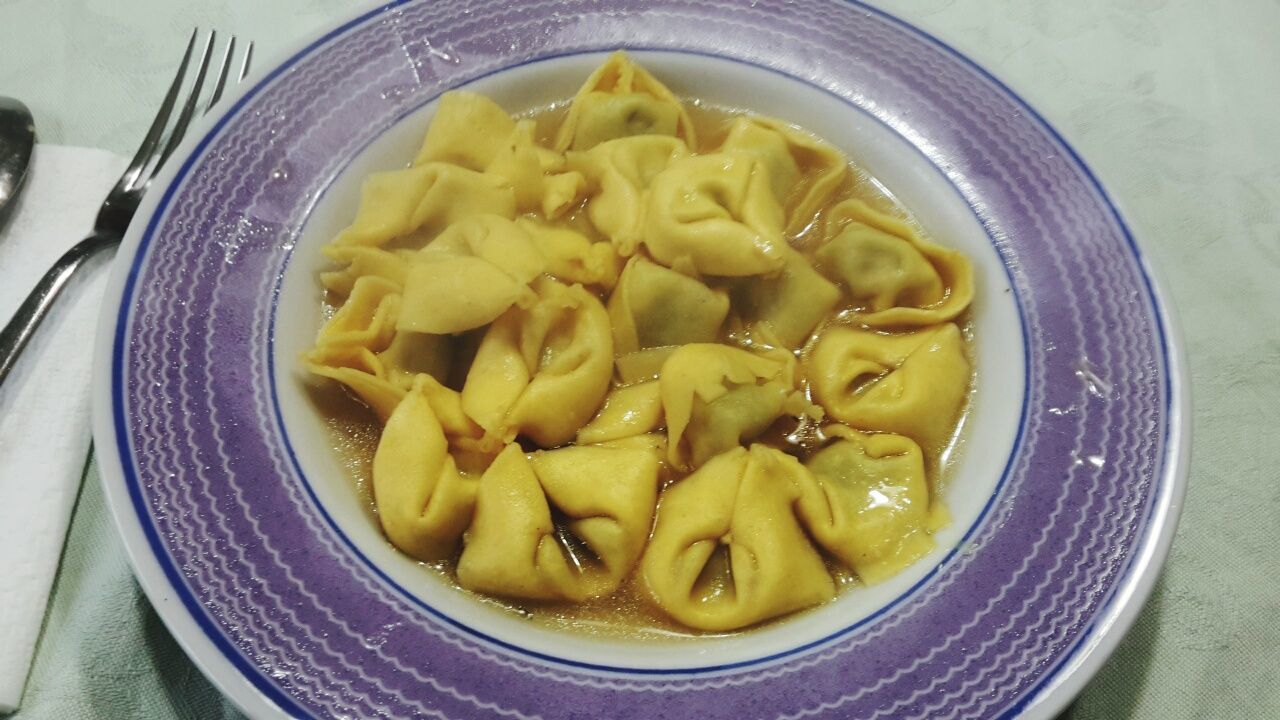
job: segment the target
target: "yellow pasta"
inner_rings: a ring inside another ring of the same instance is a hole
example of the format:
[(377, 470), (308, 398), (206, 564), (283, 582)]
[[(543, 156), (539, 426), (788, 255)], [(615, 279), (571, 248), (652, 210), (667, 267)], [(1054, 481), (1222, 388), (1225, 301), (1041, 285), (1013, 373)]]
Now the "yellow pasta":
[(862, 306), (854, 316), (858, 321), (873, 327), (922, 326), (953, 320), (969, 306), (973, 296), (973, 272), (969, 260), (961, 253), (924, 240), (906, 223), (874, 210), (862, 200), (850, 199), (833, 208), (828, 219), (828, 242), (815, 254), (824, 272), (843, 283), (853, 299)]
[[(476, 591), (521, 598), (582, 600), (612, 593), (635, 564), (646, 542), (657, 493), (658, 465), (656, 454), (647, 450), (597, 447), (573, 447), (526, 456), (516, 444), (508, 445), (480, 479), (475, 513), (457, 569), (460, 585)], [(551, 513), (553, 507), (567, 518), (564, 527), (584, 549), (576, 550), (559, 537)]]
[(696, 146), (696, 132), (690, 117), (677, 97), (647, 71), (636, 64), (623, 52), (615, 52), (589, 77), (575, 97), (557, 135), (556, 150), (588, 150), (603, 142), (619, 138), (644, 135), (658, 135), (679, 137), (691, 146)]
[(331, 246), (325, 247), (325, 254), (334, 261), (343, 265), (341, 269), (321, 273), (320, 281), (325, 290), (344, 296), (349, 296), (356, 281), (365, 276), (372, 276), (386, 280), (399, 288), (403, 287), (408, 268), (408, 261), (405, 257), (379, 248), (367, 246)]
[(761, 327), (783, 346), (793, 349), (801, 347), (823, 320), (830, 316), (840, 298), (840, 290), (816, 271), (803, 255), (788, 247), (784, 252), (784, 265), (775, 274), (758, 276), (745, 281), (735, 290), (735, 305), (739, 308), (740, 318), (751, 328)]
[(727, 292), (713, 290), (697, 280), (673, 271), (638, 256), (628, 262), (614, 291), (609, 298), (608, 309), (613, 328), (616, 352), (621, 355), (649, 348), (716, 341), (728, 313), (730, 301)]
[(683, 624), (702, 630), (717, 631), (733, 630), (828, 600), (835, 594), (835, 584), (818, 551), (809, 540), (794, 510), (812, 479), (796, 459), (760, 444), (748, 449), (738, 447), (725, 452), (663, 492), (652, 537), (642, 560), (643, 579), (661, 607)]
[(487, 325), (515, 303), (529, 304), (534, 296), (528, 285), (546, 269), (546, 260), (530, 236), (521, 226), (500, 216), (483, 214), (468, 217), (453, 224), (414, 256), (408, 267), (404, 282), (404, 298), (397, 329), (438, 334), (457, 333)]
[(576, 441), (580, 444), (595, 444), (649, 433), (662, 427), (664, 419), (659, 382), (649, 381), (617, 388), (610, 392), (596, 416), (577, 433)]
[(618, 382), (624, 385), (658, 379), (663, 365), (673, 352), (678, 348), (674, 346), (660, 346), (621, 354), (615, 360), (615, 372)]
[(534, 138), (535, 126), (532, 120), (524, 120), (515, 126), (508, 141), (485, 168), (485, 172), (505, 180), (513, 187), (517, 210), (521, 212), (539, 211), (549, 219), (557, 219), (581, 199), (586, 188), (586, 178), (577, 170), (566, 170), (566, 160), (563, 155), (538, 146)]
[(962, 323), (976, 291), (973, 269), (965, 255), (925, 238), (909, 223), (872, 207), (840, 150), (784, 120), (689, 106), (623, 52), (612, 54), (584, 83), (563, 114), (513, 116), (488, 97), (462, 90), (443, 94), (412, 164), (368, 176), (351, 224), (321, 251), (333, 264), (318, 276), (333, 311), (300, 361), (311, 377), (339, 385), (363, 406), (357, 422), (378, 438), (368, 470), (377, 522), (392, 545), (463, 587), (539, 618), (587, 618), (594, 629), (629, 624), (662, 630), (719, 633), (741, 630), (833, 599), (843, 587), (881, 582), (930, 554), (947, 516), (937, 477), (971, 387)]
[(516, 123), (499, 105), (483, 95), (465, 91), (450, 91), (441, 95), (437, 112), (429, 127), (413, 164), (420, 165), (435, 162), (451, 163), (471, 170), (482, 171), (492, 162), (515, 129)]
[(622, 270), (622, 259), (610, 243), (592, 241), (574, 229), (552, 225), (526, 218), (520, 218), (517, 223), (528, 235), (545, 260), (547, 274), (568, 283), (598, 286), (610, 291), (615, 285)]
[(774, 195), (786, 210), (787, 233), (798, 234), (813, 222), (818, 211), (837, 189), (848, 173), (848, 165), (843, 155), (835, 148), (800, 129), (770, 118), (754, 117), (735, 118), (720, 152), (742, 152), (757, 157), (767, 166)]
[(645, 211), (643, 236), (644, 244), (655, 260), (669, 267), (692, 270), (707, 275), (736, 276), (756, 275), (780, 270), (784, 263), (783, 212), (771, 189), (767, 168), (759, 159), (738, 153), (725, 153), (689, 157), (675, 161), (653, 179)]
[(533, 302), (533, 294), (527, 285), (515, 279), (492, 263), (473, 256), (442, 255), (422, 259), (411, 264), (408, 275), (404, 309), (399, 326), (403, 330), (440, 334), (457, 333), (487, 325), (516, 303), (527, 304)]
[(699, 466), (713, 455), (757, 436), (783, 412), (790, 394), (794, 391), (792, 375), (785, 364), (741, 349), (715, 344), (688, 344), (674, 351), (663, 365), (659, 381), (662, 403), (670, 440), (669, 457), (672, 464), (679, 467)]
[(969, 366), (963, 352), (963, 339), (956, 325), (948, 324), (901, 335), (887, 335), (844, 327), (832, 328), (819, 339), (807, 364), (806, 373), (815, 398), (831, 417), (859, 429), (892, 432), (908, 436), (926, 448), (937, 449), (945, 442), (957, 418), (968, 388)]
[(569, 442), (601, 404), (608, 389), (612, 370), (613, 348), (607, 313), (598, 299), (578, 286), (567, 286), (545, 277), (536, 283), (537, 299), (528, 309), (514, 307), (490, 325), (469, 370), (461, 393), (464, 410), (491, 434), (508, 442), (523, 433), (545, 448)]
[(588, 152), (571, 153), (568, 158), (570, 166), (580, 170), (587, 180), (590, 197), (587, 205), (588, 215), (593, 225), (612, 242), (620, 255), (629, 257), (635, 254), (643, 238), (643, 221), (646, 197), (653, 180), (674, 162), (692, 155), (684, 140), (671, 137), (648, 135), (613, 140), (596, 146)]
[(857, 573), (864, 582), (871, 583), (882, 581), (931, 550), (934, 545), (930, 532), (936, 528), (930, 507), (929, 490), (922, 451), (916, 443), (906, 437), (890, 434), (866, 434), (838, 425), (827, 428), (828, 435), (837, 438), (836, 442), (815, 454), (806, 464), (816, 479), (814, 490), (801, 498), (798, 508), (806, 526), (818, 544)]
[(377, 355), (383, 368), (382, 372), (388, 380), (406, 389), (412, 386), (418, 374), (426, 374), (439, 381), (447, 377), (454, 358), (453, 338), (447, 335), (398, 330), (384, 350)]
[(431, 561), (443, 559), (451, 555), (470, 522), (476, 493), (476, 481), (460, 473), (451, 454), (441, 425), (426, 395), (426, 380), (421, 380), (405, 397), (387, 420), (373, 464), (373, 490), (381, 524), (391, 542), (408, 554), (420, 560)]
[(405, 389), (387, 378), (381, 363), (376, 354), (365, 348), (329, 348), (317, 347), (305, 354), (303, 359), (304, 367), (314, 375), (337, 381), (345, 386), (384, 423), (404, 397)]
[(516, 205), (513, 188), (505, 179), (441, 162), (434, 162), (401, 170), (372, 174), (363, 185), (361, 202), (354, 221), (334, 239), (334, 245), (359, 245), (384, 246), (394, 240), (407, 238), (412, 245), (420, 247), (453, 222), (476, 214), (493, 214), (508, 218), (514, 217)]

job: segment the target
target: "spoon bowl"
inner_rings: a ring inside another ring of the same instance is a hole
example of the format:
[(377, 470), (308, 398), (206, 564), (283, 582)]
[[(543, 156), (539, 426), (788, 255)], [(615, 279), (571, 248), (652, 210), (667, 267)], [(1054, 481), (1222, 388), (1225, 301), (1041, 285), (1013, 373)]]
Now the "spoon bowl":
[(0, 227), (4, 224), (21, 189), (29, 166), (36, 136), (34, 119), (28, 108), (18, 100), (0, 96)]

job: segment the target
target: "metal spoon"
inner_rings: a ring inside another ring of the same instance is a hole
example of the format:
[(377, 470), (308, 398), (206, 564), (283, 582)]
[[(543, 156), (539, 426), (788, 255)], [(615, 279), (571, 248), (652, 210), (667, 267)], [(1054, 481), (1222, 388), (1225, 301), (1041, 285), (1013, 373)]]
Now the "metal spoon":
[(35, 123), (30, 111), (23, 103), (14, 99), (0, 96), (0, 228), (4, 225), (26, 176), (35, 140)]

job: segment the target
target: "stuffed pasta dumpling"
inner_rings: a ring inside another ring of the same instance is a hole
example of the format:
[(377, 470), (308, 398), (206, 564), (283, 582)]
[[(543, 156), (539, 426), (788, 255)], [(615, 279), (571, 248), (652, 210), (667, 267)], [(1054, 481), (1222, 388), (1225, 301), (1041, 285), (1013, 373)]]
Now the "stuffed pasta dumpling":
[(380, 422), (385, 423), (405, 394), (404, 388), (387, 378), (377, 354), (363, 348), (316, 347), (307, 352), (303, 359), (306, 369), (314, 375), (341, 383), (375, 414)]
[(655, 135), (678, 137), (692, 147), (696, 146), (696, 135), (693, 123), (679, 99), (670, 90), (647, 71), (632, 61), (625, 52), (619, 51), (612, 54), (587, 80), (575, 96), (556, 137), (556, 150), (586, 150), (606, 141), (630, 136)]
[(803, 496), (798, 506), (806, 527), (817, 543), (852, 570), (866, 583), (877, 582), (891, 576), (935, 547), (930, 533), (935, 527), (922, 451), (914, 441), (900, 435), (859, 433), (844, 426), (832, 426), (824, 430), (835, 442), (816, 453), (805, 463), (815, 478), (815, 492)]
[(405, 311), (402, 315), (401, 327), (406, 330), (441, 334), (458, 333), (487, 324), (515, 304), (525, 305), (533, 302), (533, 294), (529, 287), (482, 258), (468, 255), (436, 255), (419, 259), (410, 265), (406, 281)]
[(698, 280), (656, 264), (641, 256), (635, 256), (628, 262), (608, 303), (608, 309), (613, 328), (616, 352), (621, 355), (649, 348), (716, 341), (729, 310), (730, 300), (726, 292), (712, 289)]
[(564, 155), (538, 145), (535, 139), (535, 123), (531, 120), (522, 120), (516, 124), (510, 136), (485, 169), (486, 173), (505, 179), (514, 188), (517, 211), (522, 212), (540, 212), (548, 219), (557, 219), (581, 199), (586, 188), (585, 178), (579, 171), (567, 170)]
[(449, 449), (443, 428), (428, 397), (429, 377), (423, 376), (405, 396), (387, 420), (373, 460), (373, 493), (380, 523), (388, 538), (398, 548), (417, 559), (428, 562), (446, 559), (453, 554), (464, 531), (471, 522), (477, 487), (475, 478), (465, 477), (458, 469)]
[(587, 206), (588, 216), (593, 226), (612, 242), (620, 255), (628, 258), (635, 253), (642, 239), (644, 199), (654, 178), (675, 161), (692, 155), (684, 141), (677, 138), (651, 135), (625, 138), (609, 141), (596, 146), (588, 152), (569, 153), (569, 166), (582, 172), (587, 179), (590, 196)]
[(676, 346), (660, 346), (635, 351), (619, 355), (615, 360), (615, 368), (617, 380), (622, 386), (657, 379), (665, 362), (677, 348)]
[(667, 266), (693, 270), (700, 274), (738, 277), (774, 272), (784, 266), (786, 242), (783, 237), (784, 213), (772, 191), (766, 166), (756, 157), (735, 153), (720, 153), (679, 159), (653, 179), (644, 216), (643, 242), (655, 260)]
[[(451, 440), (471, 448), (484, 446), (484, 431), (461, 410), (460, 393), (443, 385), (433, 373), (441, 373), (451, 360), (451, 350), (446, 344), (436, 344), (443, 339), (426, 337), (426, 346), (434, 355), (415, 357), (410, 362), (396, 356), (400, 351), (395, 340), (385, 351), (375, 353), (366, 348), (316, 347), (304, 355), (304, 363), (307, 370), (315, 375), (334, 380), (342, 384), (375, 413), (381, 423), (385, 424), (392, 413), (400, 404), (409, 388), (417, 381), (423, 384), (423, 393), (435, 409), (437, 417)], [(421, 338), (405, 342), (422, 342)]]
[(546, 261), (527, 233), (515, 223), (501, 216), (482, 214), (465, 218), (452, 225), (418, 253), (409, 265), (404, 282), (404, 299), (397, 329), (439, 334), (459, 333), (490, 323), (514, 303), (529, 304), (535, 297), (527, 285), (545, 269)]
[(689, 344), (676, 349), (663, 365), (659, 380), (662, 403), (669, 437), (669, 460), (676, 467), (697, 467), (715, 455), (757, 437), (800, 399), (795, 393), (794, 372), (786, 363), (738, 348), (716, 344)]
[(427, 258), (444, 255), (469, 255), (483, 259), (497, 267), (519, 282), (528, 284), (546, 269), (546, 259), (523, 225), (497, 215), (481, 214), (458, 221), (449, 227), (418, 253), (416, 259)]
[(442, 162), (433, 162), (404, 169), (375, 173), (369, 176), (363, 185), (361, 202), (354, 221), (334, 239), (334, 245), (360, 245), (383, 246), (398, 238), (409, 238), (404, 241), (414, 247), (421, 247), (446, 227), (463, 218), (479, 214), (493, 214), (508, 218), (515, 217), (515, 191), (505, 179)]
[(377, 352), (386, 348), (393, 338), (401, 304), (400, 288), (393, 282), (377, 276), (365, 276), (356, 280), (347, 299), (322, 328), (317, 337), (316, 343), (317, 347), (365, 348)]
[(833, 327), (822, 334), (806, 362), (805, 373), (814, 397), (831, 417), (856, 428), (905, 435), (931, 451), (939, 449), (947, 440), (967, 393), (970, 369), (963, 351), (963, 338), (955, 324), (946, 324), (909, 333), (890, 335), (846, 327)]
[[(466, 534), (465, 547), (456, 567), (460, 585), (475, 591), (520, 598), (582, 600), (612, 593), (633, 567), (643, 550), (653, 516), (658, 480), (658, 458), (651, 450), (598, 447), (572, 447), (526, 455), (515, 443), (504, 449), (480, 478), (474, 521)], [(566, 519), (559, 528), (553, 517), (553, 510)]]
[(845, 158), (837, 149), (800, 129), (775, 119), (756, 116), (744, 116), (734, 120), (719, 151), (745, 153), (757, 157), (767, 166), (773, 192), (786, 211), (786, 232), (792, 235), (798, 234), (814, 221), (819, 210), (838, 188), (848, 173), (848, 166)]
[(958, 251), (937, 245), (921, 238), (907, 223), (875, 210), (861, 200), (851, 199), (837, 205), (828, 217), (827, 242), (815, 253), (822, 272), (842, 284), (859, 308), (853, 317), (871, 327), (920, 326), (953, 320), (970, 305), (973, 295), (973, 271), (968, 258)]
[[(335, 380), (345, 385), (385, 423), (419, 375), (427, 374), (433, 382), (446, 376), (452, 357), (451, 343), (448, 337), (394, 330), (402, 304), (398, 289), (390, 280), (374, 275), (357, 278), (345, 303), (322, 329), (317, 339), (316, 347), (304, 355), (304, 364), (313, 374)], [(454, 428), (458, 433), (467, 434), (476, 426), (470, 422), (467, 428)]]
[(407, 390), (412, 386), (418, 375), (425, 374), (441, 382), (448, 377), (454, 355), (454, 340), (452, 336), (398, 330), (389, 344), (378, 356), (386, 377)]
[(757, 276), (743, 281), (734, 291), (734, 303), (740, 318), (749, 329), (764, 328), (782, 345), (791, 349), (801, 348), (824, 319), (830, 316), (840, 298), (840, 289), (815, 271), (805, 256), (788, 246), (784, 251), (784, 265), (774, 274)]
[(516, 210), (520, 212), (541, 211), (549, 220), (559, 217), (582, 196), (586, 182), (579, 172), (566, 171), (564, 155), (538, 145), (535, 139), (535, 123), (531, 120), (515, 121), (498, 105), (486, 97), (466, 91), (450, 91), (441, 96), (439, 109), (432, 121), (414, 164), (423, 165), (434, 162), (449, 163), (469, 170), (487, 174), (508, 184), (513, 190)]
[(544, 276), (534, 284), (537, 300), (527, 308), (513, 307), (492, 323), (486, 331), (469, 370), (461, 393), (464, 410), (492, 435), (507, 443), (519, 434), (530, 438), (543, 447), (553, 447), (569, 441), (596, 411), (609, 388), (613, 361), (613, 340), (607, 312), (598, 299), (579, 286), (567, 286)]
[(711, 459), (696, 472), (669, 486), (662, 493), (652, 537), (641, 561), (642, 578), (660, 607), (680, 623), (709, 632), (734, 630), (829, 600), (835, 594), (835, 584), (819, 552), (809, 540), (794, 510), (814, 480), (796, 459), (764, 445), (754, 445), (749, 449), (736, 447)]
[(436, 162), (451, 163), (473, 171), (483, 172), (504, 148), (516, 127), (516, 122), (494, 101), (482, 95), (466, 91), (449, 91), (440, 96), (438, 109), (429, 126), (422, 145), (414, 161), (415, 166)]
[(404, 389), (391, 382), (378, 355), (390, 346), (396, 334), (395, 325), (400, 310), (401, 298), (399, 288), (390, 280), (371, 275), (357, 278), (346, 301), (322, 328), (317, 337), (316, 346), (304, 355), (304, 362), (310, 373), (342, 382), (377, 414), (380, 420), (385, 421), (404, 394)]

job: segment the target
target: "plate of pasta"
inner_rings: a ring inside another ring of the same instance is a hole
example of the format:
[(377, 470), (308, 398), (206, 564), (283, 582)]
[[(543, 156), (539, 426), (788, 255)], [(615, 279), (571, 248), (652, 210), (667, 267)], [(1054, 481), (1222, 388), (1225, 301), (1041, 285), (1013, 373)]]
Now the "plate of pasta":
[(1106, 191), (1061, 137), (1005, 85), (936, 39), (876, 9), (850, 2), (455, 3), (404, 0), (367, 7), (316, 36), (239, 90), (176, 154), (130, 227), (100, 333), (94, 428), (108, 498), (143, 587), (189, 655), (251, 717), (562, 718), (1053, 717), (1102, 663), (1140, 609), (1168, 548), (1185, 479), (1187, 419), (1180, 341), (1139, 247)]

